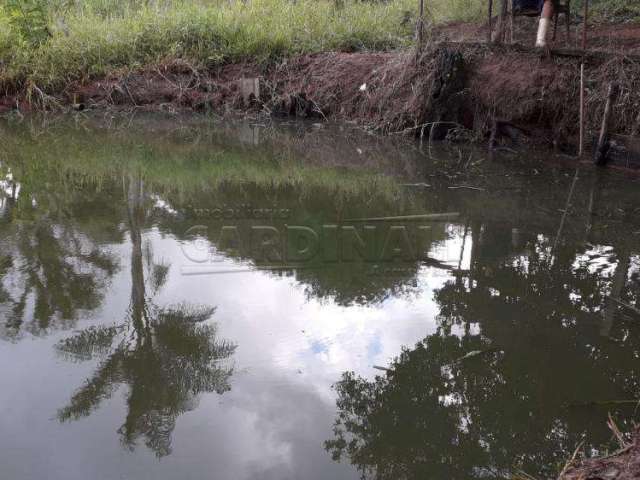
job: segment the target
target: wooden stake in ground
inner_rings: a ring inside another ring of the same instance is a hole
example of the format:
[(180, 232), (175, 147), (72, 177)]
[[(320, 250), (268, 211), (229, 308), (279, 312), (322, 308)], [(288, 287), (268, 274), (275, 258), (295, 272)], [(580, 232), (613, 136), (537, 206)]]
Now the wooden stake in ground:
[(580, 81), (579, 120), (579, 152), (578, 154), (579, 158), (582, 158), (584, 151), (584, 131), (585, 123), (584, 119), (585, 109), (585, 102), (584, 79), (584, 63), (581, 63), (580, 72)]
[(514, 44), (514, 39), (515, 17), (515, 12), (513, 2), (508, 2), (510, 3), (509, 8), (510, 15), (509, 16), (509, 40), (510, 44)]
[(508, 0), (502, 0), (499, 21), (496, 30), (493, 35), (493, 40), (497, 43), (501, 43), (505, 41), (506, 27), (508, 8)]
[(489, 4), (488, 9), (489, 9), (488, 14), (488, 43), (492, 43), (492, 36), (493, 24), (492, 20), (493, 8), (493, 0), (489, 0)]
[(584, 15), (583, 13), (584, 19), (583, 30), (582, 49), (586, 51), (587, 45), (587, 32), (588, 22), (589, 4), (589, 0), (584, 0)]
[(419, 16), (417, 28), (417, 40), (416, 57), (416, 61), (420, 55), (423, 45), (423, 40), (424, 18), (424, 0), (420, 0), (419, 5)]
[(600, 166), (604, 166), (607, 162), (607, 155), (609, 148), (608, 138), (609, 136), (609, 126), (611, 117), (613, 110), (613, 104), (617, 96), (619, 88), (617, 84), (611, 83), (608, 88), (607, 97), (597, 146), (594, 155), (594, 162)]

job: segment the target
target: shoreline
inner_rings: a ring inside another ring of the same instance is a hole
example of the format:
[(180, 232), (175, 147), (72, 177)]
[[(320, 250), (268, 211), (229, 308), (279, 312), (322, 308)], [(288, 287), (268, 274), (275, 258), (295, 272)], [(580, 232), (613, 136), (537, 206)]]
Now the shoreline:
[[(207, 70), (197, 69), (181, 59), (132, 71), (115, 72), (105, 77), (72, 83), (59, 92), (46, 93), (36, 88), (0, 97), (0, 113), (19, 111), (134, 109), (171, 112), (193, 112), (217, 115), (264, 115), (354, 122), (377, 133), (413, 135), (424, 139), (472, 142), (488, 142), (497, 147), (537, 145), (551, 147), (564, 153), (575, 154), (577, 147), (579, 108), (578, 99), (581, 56), (570, 50), (539, 51), (516, 45), (490, 45), (479, 43), (442, 42), (429, 44), (418, 58), (414, 50), (374, 53), (331, 52), (301, 55), (267, 66), (254, 62), (235, 63)], [(592, 52), (585, 58), (587, 85), (586, 112), (587, 146), (599, 131), (607, 87), (612, 80), (618, 82), (623, 92), (616, 105), (612, 128), (618, 138), (636, 138), (640, 133), (640, 116), (637, 111), (640, 100), (640, 91), (635, 84), (640, 76), (640, 62), (624, 53)]]

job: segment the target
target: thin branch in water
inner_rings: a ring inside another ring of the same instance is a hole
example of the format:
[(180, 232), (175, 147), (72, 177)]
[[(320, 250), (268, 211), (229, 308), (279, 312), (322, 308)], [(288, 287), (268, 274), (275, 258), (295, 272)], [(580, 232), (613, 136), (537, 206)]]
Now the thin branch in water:
[(629, 447), (629, 444), (625, 441), (624, 437), (621, 432), (617, 426), (610, 413), (608, 415), (608, 420), (607, 424), (613, 433), (617, 440), (622, 450), (623, 449)]
[(568, 470), (574, 465), (576, 458), (584, 443), (584, 440), (579, 443), (574, 452), (572, 456), (566, 463), (560, 473), (557, 480), (561, 480)]

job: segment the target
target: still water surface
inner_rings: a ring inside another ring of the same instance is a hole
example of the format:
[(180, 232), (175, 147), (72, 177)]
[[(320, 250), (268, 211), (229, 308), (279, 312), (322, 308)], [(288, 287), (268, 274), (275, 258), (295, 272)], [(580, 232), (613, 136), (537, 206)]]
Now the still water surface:
[[(576, 177), (575, 168), (533, 157), (488, 157), (482, 152), (452, 147), (429, 150), (336, 127), (216, 125), (153, 117), (106, 121), (86, 118), (46, 125), (38, 119), (0, 123), (0, 479), (357, 479), (361, 474), (380, 479), (444, 479), (507, 478), (515, 472), (554, 476), (582, 439), (593, 455), (612, 447), (606, 421), (609, 411), (623, 430), (638, 420), (634, 405), (597, 403), (639, 397), (640, 320), (607, 297), (640, 306), (640, 198), (637, 180), (583, 166)], [(412, 216), (448, 213), (439, 219)]]

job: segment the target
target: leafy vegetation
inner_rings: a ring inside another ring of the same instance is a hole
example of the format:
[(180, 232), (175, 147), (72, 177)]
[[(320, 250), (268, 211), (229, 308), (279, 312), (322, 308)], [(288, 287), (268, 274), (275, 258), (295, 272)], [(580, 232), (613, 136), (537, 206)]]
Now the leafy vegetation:
[(5, 15), (7, 15), (8, 23), (15, 31), (22, 47), (25, 43), (32, 44), (37, 44), (44, 41), (49, 34), (48, 29), (48, 6), (46, 0), (6, 0)]

